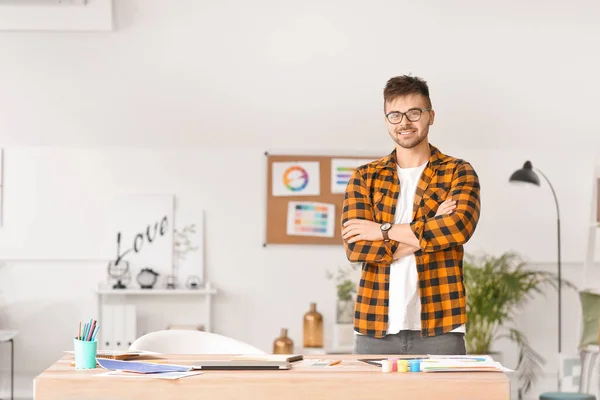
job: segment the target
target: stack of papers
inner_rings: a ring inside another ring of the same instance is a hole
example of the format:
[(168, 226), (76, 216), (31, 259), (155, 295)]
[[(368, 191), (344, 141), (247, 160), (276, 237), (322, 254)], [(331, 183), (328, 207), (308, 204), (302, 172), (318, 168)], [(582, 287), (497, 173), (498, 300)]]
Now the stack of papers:
[(421, 360), (421, 371), (426, 372), (506, 372), (511, 370), (502, 366), (499, 362), (494, 361), (492, 358), (486, 355), (478, 356), (455, 356), (433, 355), (429, 355), (429, 358)]
[(97, 358), (97, 363), (103, 368), (110, 371), (99, 376), (141, 377), (147, 377), (169, 379), (177, 379), (203, 373), (200, 371), (196, 371), (197, 368), (186, 366), (167, 364), (162, 364), (150, 362), (139, 362), (105, 359)]
[(106, 359), (97, 359), (98, 364), (102, 367), (109, 370), (150, 374), (155, 373), (178, 372), (184, 372), (191, 371), (194, 367), (168, 364), (164, 364), (149, 362), (142, 362), (126, 361)]
[(133, 378), (139, 378), (162, 379), (167, 379), (171, 380), (178, 379), (194, 375), (202, 374), (201, 371), (175, 372), (167, 372), (151, 374), (144, 374), (136, 373), (121, 371), (107, 371), (107, 372), (95, 375), (99, 377), (110, 377)]

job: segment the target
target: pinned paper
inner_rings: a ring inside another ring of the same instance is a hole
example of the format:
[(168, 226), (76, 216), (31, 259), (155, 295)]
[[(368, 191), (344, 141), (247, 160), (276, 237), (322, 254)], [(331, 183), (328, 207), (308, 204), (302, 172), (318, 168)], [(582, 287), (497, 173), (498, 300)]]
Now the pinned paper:
[(373, 161), (369, 159), (331, 159), (331, 193), (344, 193), (350, 179), (354, 171), (359, 167)]
[(272, 196), (316, 196), (320, 194), (320, 166), (319, 162), (274, 162), (272, 165)]
[(287, 235), (305, 236), (334, 237), (335, 215), (335, 205), (326, 203), (308, 202), (288, 202)]

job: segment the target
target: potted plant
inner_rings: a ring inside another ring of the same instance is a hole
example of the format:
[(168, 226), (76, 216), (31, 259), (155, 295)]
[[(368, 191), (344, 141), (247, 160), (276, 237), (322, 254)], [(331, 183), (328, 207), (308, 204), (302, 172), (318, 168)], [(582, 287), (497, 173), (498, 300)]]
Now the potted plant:
[(336, 275), (327, 270), (327, 278), (331, 279), (335, 278), (337, 291), (336, 312), (336, 324), (353, 324), (355, 295), (357, 291), (357, 283), (354, 278), (353, 273), (360, 264), (352, 264), (338, 268)]
[[(463, 263), (464, 279), (466, 288), (467, 304), (466, 344), (468, 354), (493, 354), (492, 344), (496, 339), (507, 338), (517, 344), (519, 351), (518, 363), (516, 368), (517, 376), (521, 384), (519, 392), (524, 394), (532, 387), (546, 360), (532, 348), (524, 334), (516, 327), (515, 320), (516, 314), (536, 294), (544, 294), (545, 287), (558, 288), (557, 274), (529, 269), (519, 255), (509, 251), (498, 257), (487, 255), (480, 256), (466, 255)], [(562, 280), (562, 286), (575, 287), (569, 282)]]
[(354, 346), (354, 341), (355, 337), (354, 330), (354, 314), (355, 296), (357, 292), (358, 281), (359, 277), (355, 273), (361, 269), (361, 263), (351, 263), (342, 267), (338, 267), (336, 274), (329, 271), (326, 272), (326, 278), (335, 280), (336, 286), (336, 301), (335, 305), (336, 309), (335, 323), (333, 325), (332, 344), (334, 351), (342, 353), (352, 353)]

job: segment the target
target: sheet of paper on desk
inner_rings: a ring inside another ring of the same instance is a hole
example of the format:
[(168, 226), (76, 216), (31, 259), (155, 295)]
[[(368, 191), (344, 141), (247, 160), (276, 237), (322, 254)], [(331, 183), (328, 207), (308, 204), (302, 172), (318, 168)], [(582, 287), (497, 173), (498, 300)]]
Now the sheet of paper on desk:
[(195, 375), (203, 374), (203, 371), (173, 372), (157, 373), (147, 374), (143, 374), (130, 372), (118, 371), (108, 371), (103, 373), (94, 375), (100, 377), (114, 377), (137, 378), (144, 379), (148, 378), (155, 379), (169, 379), (171, 380), (183, 378)]
[(501, 363), (494, 361), (490, 356), (442, 356), (430, 355), (429, 358), (421, 361), (421, 370), (425, 372), (491, 372), (506, 372), (511, 370), (501, 365)]
[(463, 361), (482, 362), (480, 361), (492, 362), (494, 361), (490, 356), (486, 355), (428, 355), (428, 358), (435, 359), (441, 359), (450, 360)]
[(114, 360), (97, 358), (97, 363), (102, 367), (109, 370), (118, 371), (134, 372), (137, 373), (148, 374), (172, 372), (187, 372), (193, 369), (189, 366), (184, 366), (167, 364), (163, 364), (129, 361)]

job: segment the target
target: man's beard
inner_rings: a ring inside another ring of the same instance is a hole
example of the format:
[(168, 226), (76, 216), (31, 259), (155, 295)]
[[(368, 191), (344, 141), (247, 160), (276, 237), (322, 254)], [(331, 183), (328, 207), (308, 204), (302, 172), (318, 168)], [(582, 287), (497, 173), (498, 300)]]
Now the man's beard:
[(400, 132), (400, 130), (394, 132), (391, 136), (395, 143), (396, 143), (403, 148), (410, 149), (418, 146), (427, 136), (427, 132), (424, 133), (426, 134), (420, 135), (417, 133), (411, 135), (411, 138), (404, 138), (401, 134), (395, 132)]

